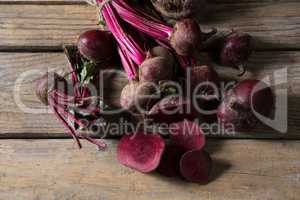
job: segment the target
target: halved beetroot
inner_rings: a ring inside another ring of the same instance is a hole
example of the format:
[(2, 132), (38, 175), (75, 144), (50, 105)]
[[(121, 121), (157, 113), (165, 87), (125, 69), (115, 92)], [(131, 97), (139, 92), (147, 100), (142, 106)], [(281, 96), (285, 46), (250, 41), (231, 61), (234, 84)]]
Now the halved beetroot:
[(172, 145), (167, 145), (166, 147), (160, 163), (157, 169), (157, 172), (165, 176), (170, 177), (175, 177), (179, 175), (180, 174), (179, 167), (179, 163), (182, 155), (185, 153), (183, 149), (179, 147)]
[(163, 153), (165, 145), (164, 141), (159, 134), (153, 134), (141, 132), (133, 133), (123, 136), (118, 145), (117, 150), (117, 158), (120, 163), (126, 166), (137, 170), (141, 172), (146, 173), (150, 172), (156, 169), (160, 163), (161, 157)]
[(189, 181), (199, 183), (205, 184), (205, 183), (209, 182), (210, 175), (212, 170), (212, 160), (210, 156), (206, 151), (200, 150), (193, 150), (186, 152), (182, 157), (180, 161), (180, 172), (183, 177), (184, 178)]
[(169, 130), (171, 143), (177, 146), (182, 148), (186, 151), (195, 150), (200, 150), (204, 147), (205, 143), (205, 136), (200, 126), (196, 123), (187, 120), (183, 120), (183, 121), (176, 123), (171, 124)]
[(186, 119), (192, 120), (196, 118), (197, 116), (196, 112), (194, 110), (190, 101), (181, 96), (176, 95), (172, 95), (164, 98), (155, 104), (150, 110), (147, 115), (148, 118), (153, 120), (153, 122), (158, 123), (166, 123), (168, 124), (173, 123)]

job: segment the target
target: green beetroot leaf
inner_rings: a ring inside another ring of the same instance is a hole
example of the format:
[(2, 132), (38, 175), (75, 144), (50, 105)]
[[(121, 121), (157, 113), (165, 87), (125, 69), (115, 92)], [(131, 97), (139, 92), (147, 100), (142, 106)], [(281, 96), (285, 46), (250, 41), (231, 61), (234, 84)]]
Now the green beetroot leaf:
[(183, 178), (187, 180), (188, 181), (203, 184), (205, 184), (209, 182), (210, 177), (212, 169), (212, 160), (210, 156), (206, 151), (200, 150), (192, 150), (187, 152), (182, 156), (182, 157), (180, 161), (180, 172)]
[(117, 159), (121, 164), (134, 169), (141, 172), (146, 173), (153, 171), (157, 168), (159, 164), (164, 151), (165, 145), (164, 141), (159, 134), (146, 133), (142, 132), (133, 133), (123, 136), (119, 143), (117, 147)]

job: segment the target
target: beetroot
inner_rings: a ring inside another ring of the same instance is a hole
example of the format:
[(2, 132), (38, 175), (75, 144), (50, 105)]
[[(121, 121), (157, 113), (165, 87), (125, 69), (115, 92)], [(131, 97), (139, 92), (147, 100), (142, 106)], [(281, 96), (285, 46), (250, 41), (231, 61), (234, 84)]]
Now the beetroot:
[(190, 68), (191, 71), (190, 76), (191, 94), (199, 87), (197, 91), (199, 91), (201, 95), (207, 96), (208, 95), (214, 95), (218, 96), (218, 91), (215, 91), (215, 87), (218, 90), (220, 83), (219, 77), (216, 71), (212, 68), (204, 65), (205, 66), (199, 66)]
[(191, 95), (191, 100), (194, 106), (197, 110), (199, 114), (201, 114), (206, 122), (212, 122), (216, 120), (216, 111), (220, 103), (219, 98), (220, 94), (219, 93), (220, 81), (219, 77), (217, 73), (213, 68), (206, 66), (199, 66), (195, 67), (190, 67), (190, 77), (186, 77), (190, 82), (190, 88), (189, 86), (190, 92), (186, 93)]
[(234, 126), (235, 130), (241, 130), (245, 131), (253, 129), (257, 124), (258, 120), (253, 110), (266, 117), (270, 117), (274, 109), (274, 97), (271, 88), (265, 83), (261, 81), (257, 80), (245, 80), (238, 83), (235, 87), (230, 90), (226, 92), (224, 99), (220, 106), (219, 106), (217, 115), (220, 122), (225, 125), (225, 128), (230, 126)]
[(170, 63), (174, 64), (175, 60), (174, 61), (174, 57), (173, 55), (168, 49), (161, 46), (157, 46), (153, 48), (148, 51), (147, 55), (147, 59), (157, 57), (161, 57), (167, 59)]
[(248, 34), (244, 33), (233, 33), (226, 38), (223, 46), (220, 53), (220, 62), (222, 65), (237, 68), (243, 71), (244, 70), (243, 66), (242, 66), (244, 62), (248, 60), (253, 51), (252, 37)]
[(193, 150), (186, 152), (182, 157), (180, 161), (180, 172), (181, 174), (186, 180), (197, 183), (205, 184), (210, 181), (209, 180), (212, 169), (212, 160), (210, 156), (206, 151), (200, 150)]
[(159, 134), (149, 134), (143, 132), (139, 132), (123, 136), (119, 143), (117, 147), (117, 158), (120, 163), (126, 166), (137, 170), (141, 172), (146, 173), (150, 172), (156, 169), (158, 166), (165, 147), (165, 143)]
[(157, 11), (158, 11), (163, 15), (167, 17), (174, 18), (176, 19), (189, 17), (193, 15), (202, 14), (205, 12), (207, 6), (205, 0), (184, 0), (186, 1), (178, 0), (151, 0), (153, 5)]
[(155, 58), (151, 58), (144, 61), (140, 67), (139, 75), (140, 81), (146, 81), (158, 83), (159, 81), (166, 80), (171, 80), (173, 76), (173, 69), (174, 71), (173, 63), (166, 59), (162, 57), (153, 57)]
[(126, 85), (123, 89), (121, 93), (120, 100), (120, 104), (122, 108), (129, 111), (142, 113), (149, 108), (151, 108), (151, 104), (155, 99), (159, 98), (159, 91), (157, 87), (153, 84), (149, 82), (140, 83), (135, 81), (132, 81)]
[(48, 105), (48, 93), (55, 89), (61, 91), (66, 92), (68, 83), (67, 82), (65, 78), (61, 76), (54, 72), (48, 72), (36, 81), (36, 94), (39, 99), (43, 104)]
[(192, 120), (196, 118), (198, 116), (192, 107), (192, 106), (191, 102), (183, 97), (176, 95), (171, 95), (162, 99), (153, 106), (150, 110), (147, 115), (148, 118), (153, 120), (153, 122), (160, 123), (172, 123), (180, 121), (184, 119), (188, 119)]
[(185, 149), (183, 150), (188, 151), (196, 149), (200, 150), (204, 147), (205, 143), (205, 136), (202, 130), (199, 126), (199, 125), (193, 122), (186, 120), (180, 122), (172, 124), (171, 123), (169, 131), (170, 133), (170, 137), (171, 143), (179, 147)]
[(212, 30), (211, 32), (207, 33), (203, 33), (200, 28), (200, 27), (197, 22), (193, 19), (186, 18), (177, 22), (174, 27), (174, 29), (170, 39), (170, 42), (173, 48), (175, 49), (176, 53), (182, 56), (192, 56), (197, 49), (202, 47), (203, 43), (212, 35), (216, 33), (216, 30)]
[(179, 164), (181, 157), (184, 153), (184, 151), (182, 148), (172, 145), (166, 145), (165, 150), (162, 157), (161, 161), (157, 169), (158, 173), (168, 177), (175, 177), (179, 175), (180, 174), (179, 169)]
[(89, 30), (80, 35), (78, 42), (78, 49), (81, 54), (86, 58), (96, 63), (106, 61), (112, 58), (115, 54), (116, 50), (114, 42), (113, 36), (110, 32), (101, 30)]

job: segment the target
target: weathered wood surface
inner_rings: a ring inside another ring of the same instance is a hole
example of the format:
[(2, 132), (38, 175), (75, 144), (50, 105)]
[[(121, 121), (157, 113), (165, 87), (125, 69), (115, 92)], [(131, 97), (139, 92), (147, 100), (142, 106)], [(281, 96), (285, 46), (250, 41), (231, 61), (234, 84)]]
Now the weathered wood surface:
[(162, 200), (172, 199), (177, 200), (192, 200), (196, 199), (225, 200), (255, 199), (290, 200), (298, 199), (300, 194), (300, 141), (277, 141), (229, 140), (209, 141), (208, 150), (212, 155), (214, 162), (214, 168), (211, 182), (207, 186), (184, 182), (178, 178), (165, 178), (155, 173), (146, 175), (122, 166), (116, 161), (115, 153), (116, 141), (108, 141), (109, 147), (106, 152), (99, 152), (92, 146), (85, 143), (83, 150), (77, 150), (72, 140), (2, 140), (0, 146), (0, 199), (14, 200), (33, 199), (53, 200), (68, 199), (77, 200), (82, 199), (97, 200), (116, 200), (120, 199), (147, 200), (151, 199)]
[[(0, 50), (25, 49), (30, 50), (61, 49), (62, 44), (68, 44), (76, 42), (78, 35), (83, 31), (88, 29), (97, 27), (97, 11), (94, 7), (81, 3), (84, 1), (74, 1), (70, 0), (66, 2), (57, 0), (53, 1), (16, 1), (14, 6), (11, 1), (0, 1)], [(225, 0), (216, 0), (212, 2), (212, 9), (208, 17), (201, 23), (210, 26), (214, 26), (222, 30), (229, 30), (232, 28), (248, 32), (255, 36), (258, 49), (300, 49), (300, 3), (297, 1), (270, 1), (266, 0), (262, 1), (256, 0), (249, 1)]]
[[(35, 83), (35, 79), (48, 70), (53, 70), (60, 69), (67, 65), (66, 57), (61, 53), (0, 53), (0, 85), (1, 89), (0, 100), (0, 138), (19, 138), (60, 137), (66, 136), (65, 131), (52, 114), (34, 114), (24, 112), (19, 106), (15, 98), (19, 96), (21, 101), (28, 107), (34, 109), (41, 109), (46, 108), (41, 105), (36, 96), (34, 91)], [(251, 77), (262, 78), (268, 75), (272, 78), (272, 74), (277, 70), (286, 68), (288, 72), (287, 85), (282, 85), (288, 89), (288, 123), (289, 129), (287, 134), (283, 134), (277, 133), (269, 129), (265, 130), (255, 131), (250, 134), (238, 134), (232, 137), (255, 138), (300, 138), (299, 112), (300, 106), (299, 102), (300, 94), (300, 82), (299, 78), (300, 52), (256, 52), (248, 64), (249, 71), (245, 77)], [(23, 82), (16, 81), (26, 72), (33, 72), (33, 74), (28, 76)], [(20, 89), (20, 93), (15, 93), (20, 95), (14, 95), (14, 91), (16, 86)]]

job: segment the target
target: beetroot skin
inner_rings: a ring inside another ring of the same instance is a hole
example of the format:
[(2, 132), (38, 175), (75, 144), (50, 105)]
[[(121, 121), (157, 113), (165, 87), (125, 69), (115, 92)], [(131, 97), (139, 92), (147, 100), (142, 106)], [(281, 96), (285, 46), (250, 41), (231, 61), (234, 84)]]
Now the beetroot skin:
[(229, 66), (231, 67), (238, 68), (249, 58), (253, 51), (252, 37), (248, 34), (244, 33), (232, 33), (232, 34), (228, 36), (225, 40), (223, 48), (221, 49), (220, 56), (220, 63), (225, 66)]
[(203, 33), (200, 28), (196, 20), (188, 18), (184, 19), (176, 22), (173, 32), (170, 38), (170, 42), (171, 46), (175, 49), (176, 53), (182, 56), (193, 56), (196, 51), (200, 48), (203, 48), (204, 44), (205, 41), (217, 32), (216, 28), (207, 33)]
[(102, 62), (112, 58), (115, 54), (116, 49), (115, 47), (113, 35), (110, 32), (101, 30), (89, 30), (80, 35), (78, 42), (78, 49), (81, 54), (86, 58), (96, 63)]
[(123, 89), (121, 93), (120, 100), (120, 104), (123, 109), (133, 112), (136, 112), (143, 113), (146, 109), (147, 111), (148, 105), (151, 109), (151, 102), (158, 98), (157, 94), (159, 93), (158, 89), (152, 84), (148, 82), (144, 82), (142, 83), (134, 81), (128, 83)]
[(63, 92), (63, 93), (67, 91), (67, 86), (68, 84), (65, 78), (61, 76), (54, 72), (48, 72), (36, 81), (36, 94), (39, 99), (43, 104), (48, 105), (48, 96), (49, 92), (55, 89)]
[(175, 25), (173, 33), (171, 37), (170, 42), (172, 46), (179, 55), (184, 56), (189, 56), (193, 55), (195, 51), (198, 47), (202, 39), (201, 37), (202, 33), (198, 24), (195, 20), (191, 19), (186, 19), (178, 21)]
[[(266, 117), (271, 117), (274, 109), (274, 96), (270, 87), (265, 83), (261, 81), (257, 80), (244, 80), (239, 83), (232, 89), (226, 92), (224, 99), (220, 106), (219, 106), (217, 115), (220, 122), (225, 125), (225, 128), (230, 125), (234, 126), (235, 130), (243, 131), (247, 131), (252, 129), (256, 126), (259, 121), (252, 111), (251, 106), (257, 112), (262, 115)], [(263, 88), (260, 91), (254, 91), (259, 88)]]
[(179, 163), (182, 155), (184, 154), (184, 150), (182, 148), (172, 145), (167, 145), (164, 152), (160, 163), (157, 169), (158, 173), (168, 177), (175, 177), (179, 175), (180, 173)]
[(162, 99), (154, 105), (151, 109), (147, 114), (148, 118), (153, 120), (153, 122), (158, 123), (166, 123), (168, 124), (180, 121), (184, 119), (188, 119), (192, 120), (196, 118), (197, 114), (192, 107), (192, 106), (191, 102), (183, 97), (176, 95), (171, 95)]
[(167, 17), (173, 18), (175, 19), (184, 18), (200, 14), (203, 14), (206, 10), (207, 4), (205, 0), (184, 0), (186, 1), (178, 0), (151, 0), (153, 5), (158, 12)]
[(159, 134), (152, 134), (140, 132), (135, 134), (130, 134), (123, 136), (119, 143), (117, 147), (117, 158), (120, 163), (126, 166), (137, 170), (144, 173), (148, 173), (156, 169), (160, 162), (165, 147), (165, 143)]
[(197, 183), (205, 184), (209, 182), (210, 176), (212, 169), (212, 160), (210, 156), (206, 151), (200, 150), (193, 150), (186, 152), (182, 157), (180, 161), (180, 172), (183, 177), (184, 178), (188, 181), (194, 182)]
[(172, 144), (179, 147), (185, 149), (183, 150), (188, 151), (196, 149), (200, 150), (204, 147), (205, 143), (205, 136), (202, 130), (199, 126), (199, 125), (193, 122), (186, 120), (180, 122), (171, 124), (169, 129), (170, 133), (170, 139)]
[(175, 60), (173, 55), (168, 49), (161, 46), (157, 46), (153, 48), (148, 51), (147, 55), (147, 59), (153, 58), (156, 57), (161, 57), (166, 59), (170, 63), (174, 64)]
[(146, 82), (147, 81), (157, 83), (160, 81), (167, 80), (171, 80), (173, 76), (174, 67), (173, 62), (171, 62), (165, 58), (163, 57), (153, 57), (155, 58), (151, 58), (144, 61), (140, 67), (139, 76), (140, 81)]

